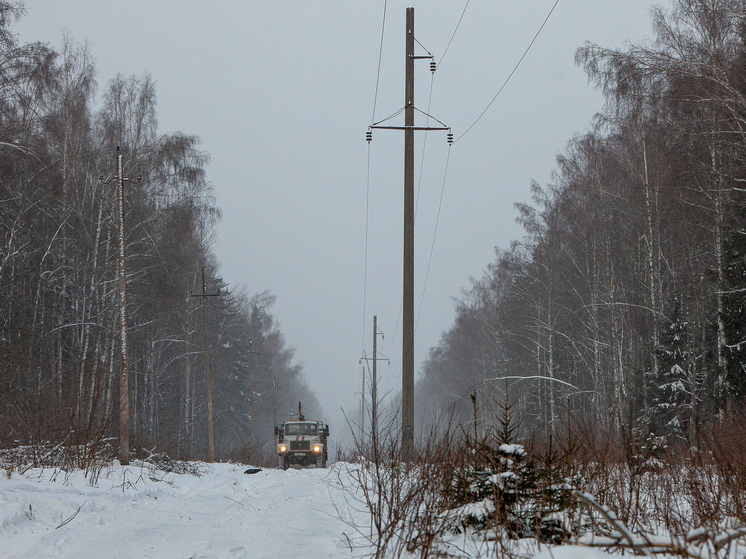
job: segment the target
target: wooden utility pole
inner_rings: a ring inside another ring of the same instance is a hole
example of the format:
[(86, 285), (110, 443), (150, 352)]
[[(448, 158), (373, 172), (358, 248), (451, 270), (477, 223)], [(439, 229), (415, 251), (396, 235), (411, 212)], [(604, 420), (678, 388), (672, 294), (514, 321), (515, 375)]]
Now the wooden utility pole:
[(365, 421), (366, 409), (365, 370), (365, 364), (363, 367), (361, 397), (361, 407), (360, 438), (360, 442), (361, 446), (364, 446), (365, 438)]
[(377, 408), (378, 404), (377, 385), (377, 360), (388, 360), (387, 358), (378, 358), (377, 343), (377, 337), (383, 334), (378, 330), (377, 323), (377, 316), (373, 316), (373, 333), (374, 333), (372, 357), (364, 356), (361, 358), (360, 363), (366, 363), (363, 367), (363, 396), (362, 400), (363, 412), (361, 420), (361, 441), (364, 441), (364, 426), (365, 406), (366, 402), (365, 395), (365, 371), (369, 361), (372, 361), (371, 384), (371, 431), (370, 438), (374, 454), (377, 461), (377, 441), (378, 417)]
[[(252, 453), (255, 449), (256, 442), (255, 435), (255, 410), (254, 399), (255, 395), (253, 369), (253, 357), (254, 353), (251, 337), (249, 337), (249, 371), (250, 393), (250, 423), (251, 445)], [(273, 399), (274, 397), (274, 391), (273, 393)]]
[(373, 331), (374, 335), (373, 344), (372, 386), (371, 391), (372, 404), (371, 437), (375, 453), (377, 442), (377, 371), (377, 338), (378, 334), (377, 323), (377, 316), (374, 315), (373, 320)]
[[(136, 183), (142, 179), (138, 174), (136, 181), (132, 181), (123, 175), (123, 157), (117, 145), (117, 176), (118, 232), (119, 253), (118, 260), (119, 298), (120, 352), (119, 403), (120, 437), (119, 460), (122, 465), (129, 465), (130, 413), (128, 367), (128, 338), (127, 315), (126, 275), (126, 245), (124, 195), (124, 182), (128, 181)], [(101, 175), (100, 179), (104, 184), (108, 184)]]
[[(272, 385), (273, 411), (273, 425), (277, 427), (276, 408), (276, 379), (273, 375)], [(277, 444), (277, 440), (275, 437), (275, 443)]]
[(204, 353), (206, 384), (207, 413), (208, 431), (208, 462), (214, 462), (214, 433), (213, 414), (212, 391), (210, 360), (209, 328), (208, 321), (208, 315), (207, 298), (213, 296), (220, 296), (219, 289), (216, 293), (210, 294), (206, 293), (205, 271), (203, 266), (201, 270), (202, 278), (202, 293), (197, 295), (192, 294), (192, 297), (202, 297), (202, 302), (204, 325)]
[[(414, 134), (415, 130), (451, 130), (441, 122), (441, 127), (416, 127), (414, 123), (415, 110), (414, 97), (414, 60), (419, 59), (433, 59), (432, 55), (415, 57), (414, 8), (407, 8), (406, 15), (405, 108), (404, 106), (405, 121), (404, 126), (381, 126), (381, 122), (372, 124), (369, 129), (404, 130), (404, 230), (403, 263), (403, 318), (402, 371), (402, 459), (411, 460), (414, 456)], [(366, 138), (370, 143), (372, 135), (369, 131)], [(431, 62), (431, 70), (435, 71), (435, 63)], [(449, 132), (448, 139), (452, 143), (452, 136)]]

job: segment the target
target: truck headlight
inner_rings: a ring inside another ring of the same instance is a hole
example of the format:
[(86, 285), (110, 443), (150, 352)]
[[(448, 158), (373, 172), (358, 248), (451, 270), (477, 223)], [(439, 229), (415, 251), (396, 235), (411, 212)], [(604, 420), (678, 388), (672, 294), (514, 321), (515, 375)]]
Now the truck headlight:
[(287, 451), (287, 450), (286, 446), (282, 445), (279, 448), (280, 453), (283, 453)]
[(320, 445), (315, 445), (313, 449), (315, 453), (321, 452), (322, 448), (322, 446)]

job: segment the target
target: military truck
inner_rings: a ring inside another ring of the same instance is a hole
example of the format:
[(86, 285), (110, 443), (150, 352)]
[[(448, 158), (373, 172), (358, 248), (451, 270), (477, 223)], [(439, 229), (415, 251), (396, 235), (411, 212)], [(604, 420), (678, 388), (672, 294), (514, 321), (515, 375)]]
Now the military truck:
[(306, 419), (299, 401), (298, 418), (285, 421), (282, 425), (274, 427), (278, 440), (277, 448), (278, 454), (278, 469), (287, 470), (291, 465), (298, 465), (304, 467), (314, 465), (318, 468), (326, 468), (328, 456), (328, 448), (329, 426), (320, 421)]

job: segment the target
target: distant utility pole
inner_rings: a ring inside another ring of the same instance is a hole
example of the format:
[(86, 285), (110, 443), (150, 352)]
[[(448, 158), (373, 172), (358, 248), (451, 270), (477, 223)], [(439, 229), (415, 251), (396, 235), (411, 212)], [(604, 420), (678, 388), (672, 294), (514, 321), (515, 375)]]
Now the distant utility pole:
[[(119, 459), (122, 465), (129, 465), (130, 406), (129, 402), (128, 357), (127, 299), (126, 292), (126, 248), (124, 194), (124, 182), (132, 180), (123, 176), (123, 157), (117, 145), (117, 174), (118, 226), (119, 258), (118, 274), (119, 278), (119, 313), (120, 335), (120, 362), (119, 395), (120, 440)], [(103, 175), (99, 177), (101, 182), (107, 185), (109, 181), (104, 181)], [(141, 180), (139, 174), (134, 182), (135, 184)]]
[[(378, 403), (377, 388), (377, 360), (389, 360), (386, 358), (379, 358), (377, 350), (377, 338), (379, 335), (383, 337), (383, 333), (378, 330), (377, 323), (377, 316), (373, 316), (373, 333), (374, 333), (372, 357), (363, 356), (359, 362), (364, 362), (372, 361), (371, 386), (371, 442), (375, 453), (376, 449), (377, 439), (378, 417), (377, 408)], [(363, 396), (362, 400), (363, 410), (363, 420), (364, 420), (365, 398), (365, 366), (363, 369)], [(361, 419), (361, 432), (364, 433), (364, 423)], [(363, 440), (364, 434), (360, 440)]]
[[(273, 410), (273, 425), (277, 427), (277, 420), (276, 397), (276, 379), (273, 375), (272, 384), (272, 388)], [(277, 443), (277, 440), (274, 441)]]
[[(251, 441), (251, 445), (252, 453), (255, 449), (256, 442), (255, 435), (255, 415), (254, 398), (255, 394), (254, 389), (253, 364), (253, 357), (254, 353), (251, 337), (249, 337), (249, 370), (250, 392), (250, 419)], [(274, 407), (274, 400), (273, 405)]]
[[(368, 129), (380, 129), (403, 130), (405, 135), (404, 150), (404, 230), (403, 257), (403, 336), (402, 359), (402, 454), (403, 460), (411, 460), (414, 456), (414, 130), (449, 130), (448, 141), (452, 142), (450, 128), (441, 123), (441, 127), (415, 127), (414, 122), (415, 107), (414, 100), (414, 60), (419, 59), (433, 59), (432, 55), (415, 57), (414, 8), (407, 8), (406, 13), (405, 107), (405, 127), (389, 126), (380, 126), (381, 122), (372, 124)], [(366, 138), (370, 143), (372, 135), (369, 130)], [(435, 71), (435, 63), (431, 61), (431, 70)]]
[(372, 404), (371, 435), (374, 451), (377, 443), (377, 406), (378, 402), (377, 393), (377, 362), (378, 358), (377, 353), (377, 338), (379, 334), (377, 326), (377, 316), (374, 314), (373, 321), (373, 353), (372, 376), (372, 387), (371, 392)]
[(208, 318), (207, 297), (220, 296), (219, 288), (216, 293), (209, 294), (206, 292), (205, 271), (203, 266), (201, 270), (202, 278), (202, 293), (197, 295), (191, 294), (192, 297), (202, 297), (202, 302), (204, 325), (204, 356), (205, 364), (206, 386), (207, 410), (208, 432), (208, 462), (214, 462), (214, 435), (213, 412), (210, 360), (210, 352)]
[(365, 424), (366, 405), (365, 377), (365, 371), (366, 367), (364, 364), (363, 367), (361, 395), (360, 434), (360, 445), (364, 447), (365, 439)]

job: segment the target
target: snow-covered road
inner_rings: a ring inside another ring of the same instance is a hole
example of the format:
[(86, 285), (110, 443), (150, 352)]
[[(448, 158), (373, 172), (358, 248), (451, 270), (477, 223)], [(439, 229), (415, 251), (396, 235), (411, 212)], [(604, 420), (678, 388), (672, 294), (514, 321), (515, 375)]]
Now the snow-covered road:
[(337, 515), (336, 505), (343, 505), (345, 499), (338, 473), (334, 468), (282, 471), (270, 469), (251, 475), (244, 474), (246, 466), (227, 464), (201, 465), (204, 475), (172, 474), (138, 466), (106, 468), (93, 486), (79, 470), (66, 477), (64, 472), (29, 470), (23, 475), (13, 472), (9, 479), (0, 469), (0, 556), (4, 558), (41, 558), (46, 557), (83, 559), (126, 558), (276, 558), (281, 557), (324, 558), (345, 558), (354, 556), (344, 536), (351, 531)]

